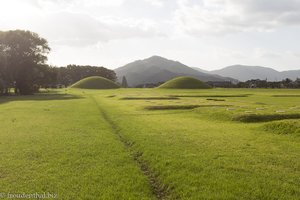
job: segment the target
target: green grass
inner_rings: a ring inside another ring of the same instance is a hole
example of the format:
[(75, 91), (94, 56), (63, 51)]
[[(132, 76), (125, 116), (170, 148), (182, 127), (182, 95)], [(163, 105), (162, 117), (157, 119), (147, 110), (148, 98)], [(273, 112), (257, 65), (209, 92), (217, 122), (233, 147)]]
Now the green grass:
[(120, 86), (112, 81), (107, 79), (103, 77), (96, 76), (92, 76), (92, 77), (85, 78), (75, 83), (71, 86), (70, 86), (71, 88), (86, 89), (111, 89), (120, 88)]
[(211, 88), (210, 86), (203, 82), (195, 78), (189, 77), (178, 77), (171, 80), (170, 80), (163, 84), (159, 86), (159, 88), (164, 89), (206, 89)]
[[(300, 114), (299, 98), (278, 98), (273, 95), (300, 95), (300, 90), (233, 89), (185, 90), (143, 89), (93, 90), (82, 90), (72, 89), (67, 91), (61, 90), (55, 93), (21, 97), (0, 97), (0, 192), (30, 193), (37, 192), (56, 192), (61, 199), (212, 199), (297, 199), (300, 195), (300, 150), (299, 119), (282, 119), (277, 116), (292, 116)], [(252, 123), (243, 123), (231, 119), (237, 116), (249, 116), (247, 115), (272, 116), (272, 122), (267, 122), (262, 118)], [(207, 98), (213, 96), (222, 97), (225, 101), (208, 101)], [(139, 97), (138, 101), (126, 101), (119, 99), (126, 97)], [(170, 96), (186, 96), (179, 99), (159, 99)], [(197, 105), (191, 110), (174, 109)], [(158, 109), (150, 110), (144, 109), (151, 106)], [(249, 93), (253, 95), (240, 96)]]
[(1, 192), (22, 193), (49, 192), (58, 194), (59, 199), (138, 199), (144, 198), (153, 199), (146, 179), (116, 136), (111, 133), (111, 127), (100, 115), (94, 102), (88, 97), (70, 99), (62, 100), (63, 95), (56, 99), (51, 95), (45, 96), (41, 99), (26, 97), (16, 97), (1, 105), (0, 151), (0, 185)]

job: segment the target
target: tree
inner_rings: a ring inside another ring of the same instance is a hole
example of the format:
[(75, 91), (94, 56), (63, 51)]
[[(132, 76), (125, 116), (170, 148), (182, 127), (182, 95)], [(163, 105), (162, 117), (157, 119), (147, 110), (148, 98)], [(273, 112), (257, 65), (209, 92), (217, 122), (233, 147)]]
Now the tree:
[(38, 87), (46, 88), (53, 87), (53, 85), (56, 85), (58, 73), (57, 72), (57, 68), (55, 67), (50, 66), (46, 65), (42, 65), (39, 69), (38, 77), (37, 75), (35, 81), (35, 82)]
[(294, 83), (295, 84), (295, 88), (300, 88), (300, 78), (297, 78)]
[(5, 74), (7, 70), (7, 60), (6, 55), (5, 55), (3, 50), (1, 49), (2, 47), (0, 46), (0, 95), (5, 93), (9, 90), (6, 90), (6, 86), (5, 81), (6, 77)]
[(291, 79), (287, 78), (283, 80), (282, 79), (282, 83), (285, 88), (290, 88), (292, 85), (293, 81)]
[(125, 76), (123, 76), (122, 81), (122, 86), (123, 88), (127, 88), (128, 86), (127, 80)]
[(34, 86), (36, 83), (37, 78), (40, 74), (40, 70), (47, 60), (47, 55), (50, 51), (50, 47), (48, 46), (48, 42), (37, 34), (29, 31), (17, 30), (14, 31), (0, 32), (0, 48), (1, 54), (6, 55), (7, 60), (5, 72), (5, 78), (7, 82), (14, 85), (16, 93), (25, 94), (29, 94), (33, 93), (35, 89)]
[(4, 94), (5, 93), (5, 89), (3, 77), (0, 75), (0, 95)]

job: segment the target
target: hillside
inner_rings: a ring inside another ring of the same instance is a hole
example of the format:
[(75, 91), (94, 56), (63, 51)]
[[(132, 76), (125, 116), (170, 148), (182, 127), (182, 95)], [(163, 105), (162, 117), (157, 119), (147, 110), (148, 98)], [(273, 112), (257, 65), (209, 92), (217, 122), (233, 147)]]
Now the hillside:
[(181, 76), (190, 76), (199, 79), (203, 81), (234, 81), (233, 79), (229, 78), (222, 77), (218, 75), (208, 74), (191, 68), (177, 61), (169, 60), (165, 58), (157, 56), (153, 56), (143, 60), (138, 60), (128, 64), (122, 67), (115, 69), (115, 71), (118, 77), (119, 81), (125, 76), (128, 82), (129, 86), (133, 87), (139, 85), (149, 83), (153, 83), (164, 82), (176, 77)]
[(279, 81), (283, 79), (288, 78), (295, 80), (298, 77), (300, 77), (300, 70), (295, 70), (279, 72), (271, 68), (264, 67), (258, 66), (254, 66), (236, 65), (232, 65), (234, 66), (229, 66), (219, 70), (210, 71), (210, 73), (215, 74), (217, 74), (221, 76), (231, 77), (237, 79), (241, 81), (246, 81), (252, 79), (262, 79), (262, 80), (266, 79), (269, 81)]
[(298, 79), (296, 78), (300, 78), (300, 70), (291, 70), (287, 71), (283, 71), (279, 73), (282, 75), (282, 78), (289, 78), (293, 80)]

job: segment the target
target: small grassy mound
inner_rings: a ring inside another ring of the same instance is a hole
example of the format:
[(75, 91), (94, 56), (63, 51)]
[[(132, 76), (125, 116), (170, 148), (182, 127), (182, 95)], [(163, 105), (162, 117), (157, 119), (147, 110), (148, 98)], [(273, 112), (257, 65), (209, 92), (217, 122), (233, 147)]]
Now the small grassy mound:
[(266, 131), (278, 134), (291, 134), (295, 135), (300, 136), (300, 121), (298, 120), (288, 121), (272, 122), (265, 125), (264, 126), (264, 130), (266, 130)]
[(159, 88), (164, 89), (207, 89), (211, 88), (210, 86), (203, 82), (195, 78), (189, 77), (178, 77), (168, 81), (160, 86), (159, 87)]
[(98, 76), (91, 76), (93, 77), (88, 77), (81, 80), (72, 85), (71, 88), (86, 89), (114, 89), (119, 88), (121, 87), (112, 81), (102, 77)]
[(244, 115), (239, 115), (233, 118), (234, 121), (247, 122), (245, 123), (263, 122), (274, 121), (278, 120), (291, 119), (300, 119), (300, 114), (242, 114)]

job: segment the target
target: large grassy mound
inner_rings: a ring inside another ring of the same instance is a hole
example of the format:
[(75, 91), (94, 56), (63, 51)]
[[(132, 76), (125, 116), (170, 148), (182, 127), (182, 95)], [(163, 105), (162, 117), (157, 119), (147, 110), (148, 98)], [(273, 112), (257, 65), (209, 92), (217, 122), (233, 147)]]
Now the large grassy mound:
[(121, 87), (112, 81), (102, 77), (98, 76), (93, 76), (91, 77), (85, 78), (77, 82), (71, 86), (71, 88), (88, 89), (112, 89), (119, 88)]
[(178, 77), (168, 81), (160, 86), (159, 87), (159, 88), (168, 89), (207, 89), (211, 88), (210, 86), (203, 82), (195, 78), (189, 77)]

